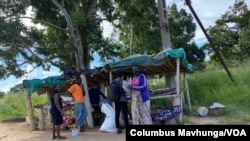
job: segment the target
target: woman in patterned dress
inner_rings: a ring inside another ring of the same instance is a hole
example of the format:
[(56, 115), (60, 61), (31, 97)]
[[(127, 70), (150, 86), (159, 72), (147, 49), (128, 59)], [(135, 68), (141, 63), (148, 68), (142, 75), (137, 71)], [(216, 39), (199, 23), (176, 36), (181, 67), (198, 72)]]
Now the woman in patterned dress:
[(145, 74), (141, 73), (139, 67), (140, 66), (133, 66), (132, 69), (133, 74), (130, 79), (132, 92), (132, 103), (131, 107), (132, 117), (132, 121), (133, 125), (151, 125), (152, 123), (151, 113), (150, 98), (148, 92), (148, 83)]

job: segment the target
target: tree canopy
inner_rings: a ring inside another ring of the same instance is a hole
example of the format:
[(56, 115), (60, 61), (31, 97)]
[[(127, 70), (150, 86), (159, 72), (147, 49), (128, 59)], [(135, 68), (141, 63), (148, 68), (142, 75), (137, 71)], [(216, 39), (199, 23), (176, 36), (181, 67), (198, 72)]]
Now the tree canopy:
[[(245, 2), (243, 1), (238, 1), (232, 6), (230, 6), (226, 13), (222, 15), (220, 19), (216, 20), (215, 25), (208, 28), (208, 33), (212, 40), (214, 45), (219, 51), (220, 53), (227, 62), (231, 65), (236, 65), (243, 61), (244, 59), (249, 58), (250, 44), (249, 40), (250, 36), (249, 32), (250, 20), (250, 12)], [(206, 44), (202, 47), (207, 50), (208, 50), (208, 53), (211, 58), (211, 62), (218, 62), (218, 58), (215, 55), (213, 50), (211, 49), (209, 44)]]
[[(102, 61), (113, 60), (117, 58), (123, 58), (133, 54), (155, 54), (161, 51), (160, 25), (157, 5), (157, 1), (147, 0), (130, 0), (126, 1), (122, 0), (99, 0), (78, 0), (73, 1), (65, 0), (53, 0), (49, 1), (39, 0), (20, 0), (16, 1), (6, 0), (0, 1), (0, 40), (1, 38), (0, 47), (0, 75), (2, 80), (11, 75), (19, 77), (26, 73), (26, 67), (31, 64), (34, 69), (41, 66), (45, 70), (49, 70), (52, 65), (64, 70), (74, 64), (81, 70), (89, 69), (91, 60), (93, 59), (92, 54), (96, 53), (101, 56)], [(235, 56), (234, 60), (247, 55), (249, 41), (247, 40), (249, 23), (249, 12), (244, 2), (239, 2), (217, 21), (214, 28), (210, 27), (208, 30), (213, 40), (222, 51), (224, 57)], [(200, 66), (205, 58), (204, 49), (208, 50), (213, 60), (214, 57), (211, 49), (208, 44), (202, 48), (198, 48), (193, 39), (195, 35), (196, 26), (191, 15), (183, 9), (178, 10), (176, 5), (174, 4), (168, 7), (169, 22), (171, 41), (173, 48), (183, 47), (190, 63)], [(102, 23), (104, 20), (113, 24), (115, 31), (110, 38), (104, 38)], [(25, 18), (32, 19), (33, 23), (42, 25), (39, 29), (35, 26), (29, 27), (20, 21)], [(28, 17), (25, 15), (29, 7), (32, 9), (32, 16)], [(227, 25), (234, 22), (233, 27)]]
[[(38, 67), (44, 67), (42, 68), (48, 71), (51, 65), (55, 66), (63, 70), (70, 67), (72, 64), (76, 64), (79, 69), (88, 69), (90, 65), (90, 60), (93, 59), (91, 55), (95, 51), (103, 58), (109, 59), (112, 56), (117, 56), (117, 50), (119, 50), (119, 44), (109, 39), (104, 39), (102, 35), (102, 28), (100, 25), (103, 19), (111, 22), (112, 18), (113, 5), (111, 1), (105, 0), (98, 2), (95, 0), (91, 1), (85, 0), (70, 1), (66, 0), (54, 0), (50, 1), (36, 0), (14, 1), (5, 0), (0, 2), (1, 24), (0, 26), (1, 30), (0, 55), (1, 53), (0, 75), (2, 79), (7, 78), (10, 74), (19, 77), (28, 72), (24, 69), (29, 65), (32, 65), (34, 69)], [(38, 29), (37, 27), (29, 27), (20, 21), (23, 18), (30, 18), (34, 23), (41, 24), (42, 28)], [(32, 7), (32, 17), (25, 17), (28, 7)]]

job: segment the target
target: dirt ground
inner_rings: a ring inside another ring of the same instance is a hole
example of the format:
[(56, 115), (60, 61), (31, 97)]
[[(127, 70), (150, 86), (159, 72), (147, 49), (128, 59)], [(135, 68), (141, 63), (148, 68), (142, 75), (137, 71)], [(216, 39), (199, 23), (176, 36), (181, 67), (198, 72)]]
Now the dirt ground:
[[(0, 123), (0, 141), (48, 141), (52, 140), (52, 136), (51, 129), (47, 129), (44, 131), (38, 131), (40, 130), (34, 131), (30, 131), (29, 128), (29, 124), (26, 122), (2, 122), (4, 123)], [(61, 131), (61, 135), (66, 137), (68, 138), (63, 140), (74, 141), (83, 141), (81, 140), (88, 141), (99, 141), (97, 140), (104, 141), (109, 141), (113, 140), (118, 141), (125, 141), (125, 129), (124, 132), (120, 134), (99, 132), (100, 127), (96, 127), (92, 129), (86, 129), (85, 132), (81, 132), (79, 136), (72, 136), (71, 134), (71, 130), (67, 130), (63, 129)]]
[[(0, 123), (0, 141), (50, 141), (52, 136), (51, 133), (51, 129), (49, 129), (49, 128), (44, 131), (38, 131), (40, 130), (34, 131), (30, 131), (29, 128), (29, 124), (26, 122), (15, 122), (11, 121), (13, 122), (6, 122)], [(71, 130), (66, 130), (62, 129), (62, 136), (66, 136), (68, 138), (64, 140), (77, 141), (83, 140), (86, 141), (109, 141), (113, 140), (118, 141), (125, 141), (125, 128), (121, 134), (99, 132), (99, 130), (100, 126), (98, 126), (92, 129), (86, 129), (86, 131), (81, 133), (79, 136), (71, 136)], [(192, 125), (213, 124), (221, 124), (225, 121), (225, 117), (221, 116), (222, 117), (209, 117), (189, 116), (183, 116), (183, 120), (188, 121), (190, 121), (187, 123)]]

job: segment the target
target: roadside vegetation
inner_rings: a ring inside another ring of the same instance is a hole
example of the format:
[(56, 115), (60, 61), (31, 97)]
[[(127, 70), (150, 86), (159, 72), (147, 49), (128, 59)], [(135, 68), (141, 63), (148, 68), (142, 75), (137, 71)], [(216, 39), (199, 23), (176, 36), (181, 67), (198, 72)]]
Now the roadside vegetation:
[(217, 102), (226, 106), (227, 111), (226, 115), (227, 123), (242, 124), (250, 122), (250, 111), (249, 107), (250, 105), (249, 101), (250, 95), (250, 83), (249, 79), (250, 73), (250, 62), (248, 61), (239, 66), (230, 69), (231, 74), (234, 80), (234, 82), (231, 81), (226, 72), (226, 71), (220, 68), (214, 68), (203, 72), (199, 72), (189, 75), (188, 76), (188, 80), (190, 96), (191, 98), (192, 110), (187, 113), (188, 109), (186, 107), (186, 114), (197, 114), (196, 111), (200, 106), (204, 106), (209, 107), (215, 102)]

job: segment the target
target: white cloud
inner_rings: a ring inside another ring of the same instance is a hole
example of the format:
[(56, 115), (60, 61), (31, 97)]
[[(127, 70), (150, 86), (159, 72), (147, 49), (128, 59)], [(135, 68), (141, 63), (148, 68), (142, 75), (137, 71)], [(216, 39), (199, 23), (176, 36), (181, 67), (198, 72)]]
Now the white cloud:
[[(32, 23), (32, 22), (31, 18), (22, 18), (21, 21), (26, 25), (30, 27), (37, 27), (39, 29), (43, 28), (42, 27), (42, 25), (40, 24), (36, 24)], [(27, 15), (22, 16), (25, 17), (33, 17), (32, 7), (28, 7), (26, 14)]]
[(51, 76), (58, 76), (62, 74), (58, 71), (60, 71), (58, 68), (52, 67), (50, 71), (46, 71), (41, 68), (35, 69), (34, 71), (29, 74), (28, 79), (41, 79)]
[[(196, 13), (199, 18), (205, 29), (211, 26), (215, 25), (215, 21), (220, 18), (229, 8), (229, 6), (233, 6), (235, 2), (235, 0), (193, 0), (190, 2), (192, 2), (191, 4)], [(187, 5), (184, 5), (184, 1), (182, 0), (167, 0), (167, 4), (170, 5), (173, 3), (176, 3), (178, 8), (180, 9), (181, 8), (185, 9), (188, 13), (192, 13), (191, 12)], [(197, 26), (196, 33), (196, 35), (194, 39), (195, 41), (199, 40), (203, 40), (206, 39), (206, 38), (200, 27), (196, 21), (195, 17), (194, 20)], [(250, 0), (245, 0), (245, 2), (250, 8)]]
[[(192, 6), (196, 12), (196, 13), (199, 18), (205, 29), (209, 27), (214, 25), (216, 20), (220, 18), (222, 15), (223, 14), (228, 10), (229, 6), (232, 6), (234, 2), (234, 0), (211, 0), (207, 1), (203, 0), (204, 1), (192, 1)], [(205, 38), (204, 34), (201, 29), (199, 25), (197, 23), (197, 29), (196, 33), (195, 40), (197, 40), (201, 38)]]
[(30, 71), (32, 70), (32, 66), (30, 65), (29, 64), (26, 68), (26, 71), (31, 73), (28, 73), (26, 74), (20, 78), (17, 78), (13, 76), (11, 76), (7, 79), (5, 80), (1, 80), (0, 83), (0, 91), (7, 92), (11, 89), (10, 88), (18, 84), (21, 84), (26, 78), (26, 80), (37, 79), (41, 79), (51, 76), (57, 76), (61, 75), (60, 70), (57, 68), (53, 67), (52, 66), (51, 71), (45, 71), (41, 68), (36, 69), (31, 72)]
[(113, 32), (113, 28), (112, 24), (106, 21), (103, 21), (101, 24), (101, 25), (103, 29), (103, 34), (104, 38), (110, 37), (112, 32)]

